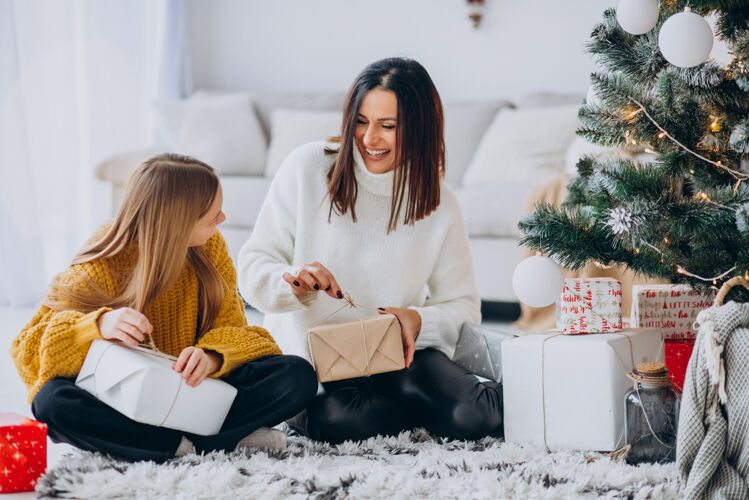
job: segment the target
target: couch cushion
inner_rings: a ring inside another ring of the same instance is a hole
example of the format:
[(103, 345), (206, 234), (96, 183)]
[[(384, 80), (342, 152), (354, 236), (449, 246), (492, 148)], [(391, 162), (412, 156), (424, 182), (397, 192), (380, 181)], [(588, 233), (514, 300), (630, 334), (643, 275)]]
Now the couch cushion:
[(338, 111), (341, 115), (345, 94), (340, 92), (332, 92), (330, 93), (260, 93), (255, 96), (255, 106), (261, 124), (269, 141), (272, 137), (272, 116), (274, 111), (279, 109), (305, 111)]
[(199, 94), (189, 99), (176, 101), (163, 101), (155, 103), (158, 128), (170, 151), (192, 156), (213, 166), (220, 174), (253, 175), (262, 174), (265, 162), (266, 142), (249, 94), (243, 93), (217, 95)]
[(528, 196), (533, 188), (532, 184), (523, 184), (515, 183), (511, 184), (496, 183), (485, 185), (464, 187), (455, 191), (461, 207), (468, 233), (470, 237), (482, 236), (495, 237), (518, 237), (520, 233), (517, 226), (526, 205)]
[(268, 151), (265, 169), (265, 176), (270, 177), (274, 176), (283, 162), (293, 150), (304, 144), (315, 141), (327, 140), (331, 136), (341, 135), (342, 112), (338, 111), (317, 111), (278, 109), (271, 114), (271, 124), (272, 136)]
[(464, 186), (476, 186), (500, 183), (539, 184), (564, 171), (566, 151), (575, 138), (575, 130), (581, 124), (577, 117), (578, 105), (514, 109), (504, 108), (499, 111), (479, 143), (476, 153), (466, 171), (463, 181)]
[(248, 227), (253, 226), (264, 200), (272, 179), (259, 176), (221, 176), (224, 203), (223, 210), (226, 216), (225, 226)]
[(462, 182), (466, 169), (474, 155), (481, 138), (499, 109), (510, 106), (509, 101), (488, 101), (486, 102), (448, 102), (444, 104), (444, 119), (446, 158), (446, 179), (451, 186), (459, 186)]

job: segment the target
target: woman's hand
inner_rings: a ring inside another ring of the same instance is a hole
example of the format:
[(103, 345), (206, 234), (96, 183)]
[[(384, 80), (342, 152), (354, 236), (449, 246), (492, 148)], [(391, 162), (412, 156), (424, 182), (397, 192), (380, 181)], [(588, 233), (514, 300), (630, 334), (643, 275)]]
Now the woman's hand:
[(176, 372), (181, 373), (182, 378), (186, 380), (186, 384), (192, 387), (196, 387), (209, 375), (216, 372), (220, 368), (222, 361), (222, 356), (216, 352), (203, 350), (193, 346), (183, 349), (173, 367)]
[(400, 323), (406, 369), (411, 366), (415, 352), (415, 341), (419, 334), (421, 327), (421, 317), (419, 313), (413, 309), (389, 307), (384, 308), (380, 307), (377, 311), (381, 314), (394, 314)]
[(153, 327), (148, 320), (146, 316), (134, 309), (128, 307), (124, 307), (101, 314), (97, 319), (97, 325), (101, 335), (104, 339), (113, 340), (118, 340), (131, 345), (137, 345), (141, 343), (145, 340), (145, 335), (153, 333)]
[(296, 276), (290, 273), (284, 273), (283, 278), (291, 287), (292, 291), (297, 297), (301, 297), (308, 293), (321, 290), (333, 298), (339, 299), (343, 298), (343, 293), (332, 274), (325, 266), (316, 261), (311, 263), (305, 264), (301, 267)]

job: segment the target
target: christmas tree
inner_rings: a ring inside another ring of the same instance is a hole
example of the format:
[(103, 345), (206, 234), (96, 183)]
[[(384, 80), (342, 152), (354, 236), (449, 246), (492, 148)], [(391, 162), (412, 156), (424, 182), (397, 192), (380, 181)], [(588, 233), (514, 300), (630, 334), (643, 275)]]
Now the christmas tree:
[[(568, 184), (568, 196), (560, 208), (541, 203), (520, 220), (521, 243), (546, 254), (566, 268), (579, 269), (591, 261), (603, 267), (621, 263), (640, 275), (685, 283), (700, 291), (715, 288), (736, 275), (749, 277), (749, 6), (745, 0), (721, 0), (660, 1), (654, 0), (653, 27), (639, 36), (625, 31), (615, 9), (605, 11), (603, 21), (593, 29), (587, 48), (596, 62), (597, 71), (591, 75), (591, 92), (578, 113), (583, 125), (577, 132), (588, 141), (601, 146), (624, 148), (642, 147), (651, 161), (583, 156), (577, 164), (578, 175)], [(695, 41), (694, 32), (667, 38), (669, 18), (689, 10), (696, 22), (708, 23), (698, 16), (717, 15), (715, 36), (725, 41), (732, 59), (726, 67), (711, 59), (692, 67), (678, 67), (663, 57), (668, 45), (687, 52)], [(734, 287), (726, 300), (749, 301), (749, 289)]]

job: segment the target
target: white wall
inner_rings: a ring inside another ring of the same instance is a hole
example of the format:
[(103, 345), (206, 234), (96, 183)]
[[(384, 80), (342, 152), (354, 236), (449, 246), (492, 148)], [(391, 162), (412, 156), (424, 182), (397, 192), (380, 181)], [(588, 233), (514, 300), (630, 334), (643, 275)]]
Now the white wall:
[(547, 90), (585, 94), (593, 64), (583, 47), (594, 24), (602, 18), (602, 12), (616, 0), (486, 0), (482, 25), (474, 30), (468, 17), (469, 7), (465, 0), (379, 0), (366, 2), (359, 0), (188, 0), (188, 18), (195, 88), (242, 89), (258, 91), (314, 91), (345, 90), (366, 65), (380, 58), (397, 55), (413, 57), (426, 66), (444, 100), (502, 97), (517, 99), (534, 90)]

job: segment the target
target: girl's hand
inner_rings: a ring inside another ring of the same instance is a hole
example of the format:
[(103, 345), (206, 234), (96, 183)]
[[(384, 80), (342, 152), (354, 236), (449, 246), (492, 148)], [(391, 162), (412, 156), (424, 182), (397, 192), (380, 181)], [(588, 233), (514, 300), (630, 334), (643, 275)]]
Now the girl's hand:
[(118, 340), (131, 345), (137, 345), (145, 340), (145, 335), (153, 333), (153, 327), (148, 320), (146, 316), (132, 308), (126, 307), (113, 310), (100, 315), (97, 320), (97, 325), (101, 335), (105, 339), (114, 340)]
[(220, 368), (222, 361), (222, 356), (216, 352), (203, 350), (193, 346), (183, 349), (173, 367), (176, 372), (181, 373), (182, 378), (186, 380), (186, 384), (192, 387), (196, 387), (209, 375), (216, 372)]
[(386, 307), (384, 308), (380, 307), (377, 311), (381, 314), (394, 314), (400, 323), (404, 354), (406, 368), (410, 367), (415, 353), (415, 341), (420, 332), (422, 322), (420, 314), (416, 311), (412, 309), (404, 308)]
[(337, 299), (343, 298), (343, 293), (330, 271), (316, 260), (315, 262), (305, 264), (301, 267), (296, 276), (290, 273), (284, 273), (283, 278), (291, 287), (293, 293), (298, 297), (304, 296), (305, 294), (322, 290), (331, 297)]

